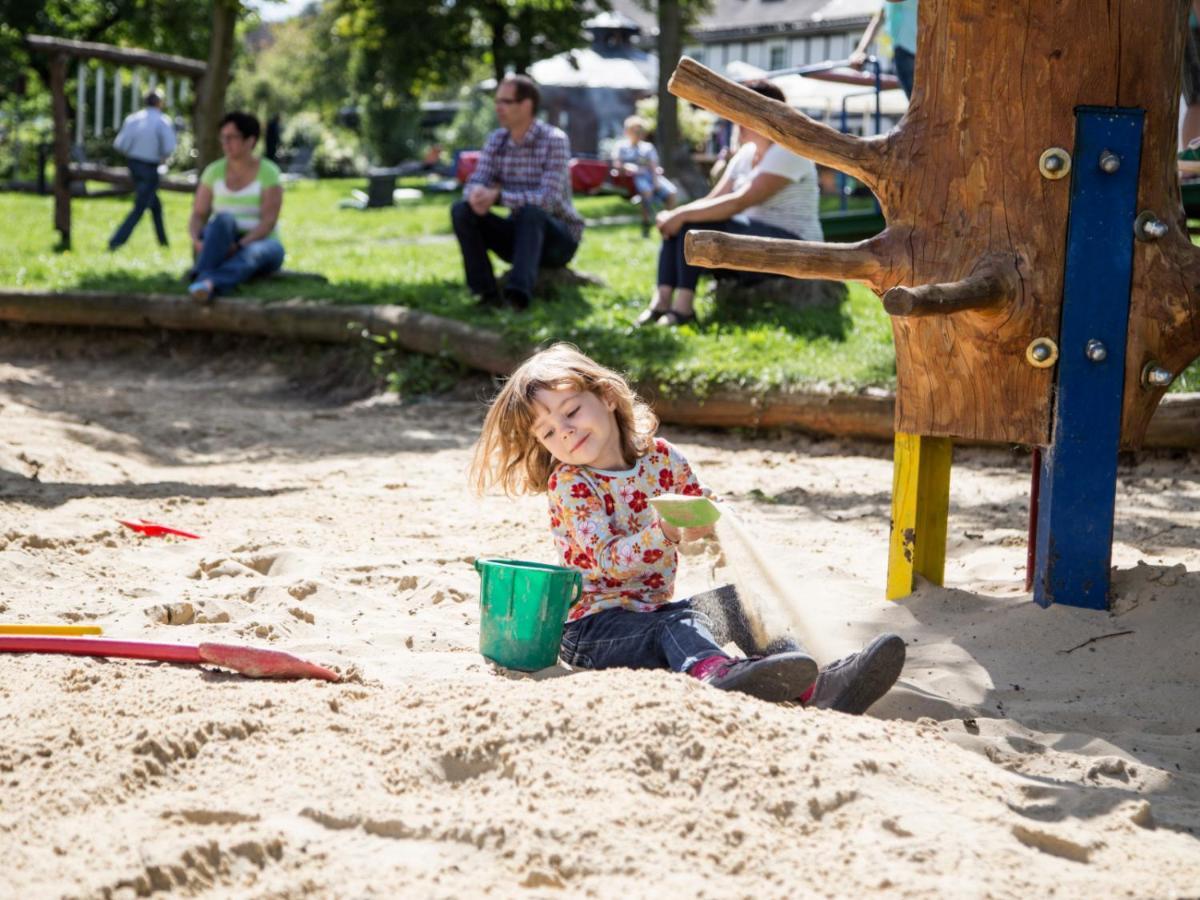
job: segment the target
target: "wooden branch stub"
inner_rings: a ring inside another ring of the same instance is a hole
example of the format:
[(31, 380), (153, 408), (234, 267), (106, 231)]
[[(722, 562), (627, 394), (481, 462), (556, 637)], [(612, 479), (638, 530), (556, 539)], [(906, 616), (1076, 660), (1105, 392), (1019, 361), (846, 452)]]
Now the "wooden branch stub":
[(765, 136), (784, 147), (815, 162), (832, 167), (855, 177), (874, 190), (881, 180), (882, 159), (879, 140), (866, 140), (839, 132), (812, 119), (784, 103), (771, 99), (723, 77), (692, 59), (683, 57), (668, 83), (673, 94)]
[(685, 257), (690, 264), (711, 268), (721, 268), (768, 273), (797, 278), (818, 278), (861, 281), (874, 284), (887, 263), (865, 242), (850, 244), (836, 244), (783, 239), (731, 235), (722, 232), (698, 230), (688, 232), (685, 237)]
[(908, 287), (898, 286), (887, 291), (883, 298), (884, 309), (890, 316), (918, 317), (950, 314), (963, 311), (997, 309), (1015, 300), (1019, 289), (1018, 277), (1014, 267), (998, 261), (989, 261), (966, 278), (955, 282)]

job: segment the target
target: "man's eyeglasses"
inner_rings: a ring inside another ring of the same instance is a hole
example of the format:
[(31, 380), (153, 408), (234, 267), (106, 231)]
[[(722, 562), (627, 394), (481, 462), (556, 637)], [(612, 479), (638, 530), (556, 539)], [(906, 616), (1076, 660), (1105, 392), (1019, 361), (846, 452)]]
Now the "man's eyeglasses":
[(522, 101), (518, 99), (512, 98), (504, 98), (498, 97), (493, 100), (496, 105), (503, 105), (505, 106), (514, 105)]

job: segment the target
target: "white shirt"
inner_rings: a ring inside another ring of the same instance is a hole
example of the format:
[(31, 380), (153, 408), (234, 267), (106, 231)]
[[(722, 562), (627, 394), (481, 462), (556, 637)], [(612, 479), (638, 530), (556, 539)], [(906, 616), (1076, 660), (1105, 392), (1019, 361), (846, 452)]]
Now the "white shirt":
[(169, 119), (159, 110), (153, 107), (147, 107), (137, 112), (133, 113), (126, 118), (114, 142), (115, 148), (126, 156), (138, 160), (158, 164), (167, 158), (176, 147), (176, 137)]
[(755, 144), (746, 144), (738, 150), (728, 164), (731, 191), (736, 191), (750, 183), (760, 174), (767, 173), (786, 177), (791, 182), (761, 203), (743, 210), (742, 216), (793, 232), (801, 239), (815, 241), (824, 240), (819, 218), (819, 192), (816, 167), (813, 162), (775, 144), (767, 150), (757, 166), (753, 166), (753, 158), (757, 148)]

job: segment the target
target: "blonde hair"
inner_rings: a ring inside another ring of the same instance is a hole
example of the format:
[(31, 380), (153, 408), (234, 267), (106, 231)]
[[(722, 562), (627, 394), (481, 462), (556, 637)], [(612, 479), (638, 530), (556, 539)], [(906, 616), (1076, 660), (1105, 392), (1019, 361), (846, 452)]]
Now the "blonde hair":
[(571, 388), (592, 393), (613, 403), (623, 457), (629, 465), (650, 451), (658, 425), (657, 417), (620, 374), (597, 363), (570, 344), (558, 343), (529, 358), (514, 372), (491, 403), (471, 463), (469, 479), (476, 493), (482, 494), (491, 485), (499, 485), (507, 495), (547, 491), (549, 477), (559, 462), (539, 442), (533, 430), (533, 424), (538, 415), (534, 399), (537, 391)]
[(636, 129), (643, 138), (648, 132), (648, 124), (645, 119), (637, 115), (631, 115), (624, 120), (623, 127), (626, 130)]

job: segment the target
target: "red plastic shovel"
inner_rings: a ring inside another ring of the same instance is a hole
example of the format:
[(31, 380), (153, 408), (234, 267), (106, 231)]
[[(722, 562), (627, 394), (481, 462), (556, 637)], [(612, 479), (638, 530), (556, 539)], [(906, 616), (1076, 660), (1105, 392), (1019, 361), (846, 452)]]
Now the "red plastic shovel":
[(134, 531), (149, 536), (176, 535), (192, 539), (200, 539), (199, 535), (180, 530), (173, 527), (151, 522), (140, 518), (138, 521), (116, 520), (121, 524)]
[(228, 668), (251, 677), (296, 678), (313, 678), (336, 682), (341, 680), (336, 672), (281, 651), (216, 643), (203, 643), (195, 646), (96, 638), (39, 637), (29, 636), (0, 636), (0, 652), (28, 652), (139, 659), (190, 664), (208, 663)]

